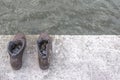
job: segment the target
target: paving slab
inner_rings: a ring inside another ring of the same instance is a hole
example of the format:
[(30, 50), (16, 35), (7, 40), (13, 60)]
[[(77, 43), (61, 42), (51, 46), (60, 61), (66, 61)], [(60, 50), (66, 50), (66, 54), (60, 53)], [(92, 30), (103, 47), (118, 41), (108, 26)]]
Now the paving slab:
[(51, 36), (53, 39), (53, 44), (52, 42), (53, 47), (53, 51), (51, 55), (50, 62), (50, 68), (47, 70), (41, 70), (39, 67), (38, 61), (37, 50), (36, 41), (38, 37), (38, 35), (27, 35), (27, 46), (24, 53), (23, 58), (23, 64), (21, 69), (16, 71), (12, 69), (9, 63), (9, 56), (7, 52), (7, 45), (13, 35), (0, 35), (0, 80), (120, 80), (120, 37), (118, 34), (117, 36), (113, 35), (51, 35)]

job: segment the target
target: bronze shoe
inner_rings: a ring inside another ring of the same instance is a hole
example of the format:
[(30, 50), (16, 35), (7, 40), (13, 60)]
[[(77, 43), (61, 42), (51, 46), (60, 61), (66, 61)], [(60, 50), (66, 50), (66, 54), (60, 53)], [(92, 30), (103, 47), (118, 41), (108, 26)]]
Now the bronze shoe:
[(22, 64), (22, 58), (24, 50), (26, 46), (26, 39), (24, 34), (18, 33), (20, 34), (16, 34), (12, 41), (9, 42), (8, 47), (8, 52), (10, 57), (10, 61), (11, 67), (15, 70), (17, 70), (21, 68)]
[(40, 34), (40, 35), (37, 41), (38, 55), (39, 64), (40, 68), (44, 70), (49, 68), (49, 63), (50, 65), (49, 61), (50, 53), (52, 49), (51, 38), (48, 34), (44, 33)]

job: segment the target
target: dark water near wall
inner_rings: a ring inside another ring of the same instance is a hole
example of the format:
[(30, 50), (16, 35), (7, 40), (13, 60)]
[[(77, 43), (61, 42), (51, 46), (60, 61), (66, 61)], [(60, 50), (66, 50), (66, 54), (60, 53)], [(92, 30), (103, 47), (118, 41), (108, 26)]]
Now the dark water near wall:
[(22, 32), (26, 34), (36, 34), (44, 31), (49, 33), (52, 34), (81, 34), (79, 35), (86, 34), (107, 34), (120, 34), (120, 0), (0, 0), (0, 34), (14, 34), (18, 32)]

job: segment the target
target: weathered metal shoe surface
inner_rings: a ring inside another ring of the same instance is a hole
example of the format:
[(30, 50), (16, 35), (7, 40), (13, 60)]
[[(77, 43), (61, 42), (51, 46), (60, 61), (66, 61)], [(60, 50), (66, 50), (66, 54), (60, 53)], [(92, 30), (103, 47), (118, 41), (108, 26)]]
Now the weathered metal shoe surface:
[(23, 54), (26, 44), (26, 39), (24, 34), (20, 33), (18, 34), (16, 34), (14, 38), (9, 42), (8, 47), (8, 51), (10, 58), (10, 63), (13, 69), (16, 70), (20, 69), (22, 65), (22, 58)]

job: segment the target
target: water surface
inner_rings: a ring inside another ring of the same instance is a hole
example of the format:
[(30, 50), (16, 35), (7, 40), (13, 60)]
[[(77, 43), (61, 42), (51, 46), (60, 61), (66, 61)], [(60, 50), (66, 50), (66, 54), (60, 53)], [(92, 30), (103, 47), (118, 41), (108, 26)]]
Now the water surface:
[(88, 35), (107, 34), (120, 34), (120, 0), (0, 0), (0, 34), (14, 34), (18, 32), (22, 32), (26, 34), (37, 34), (44, 31), (45, 32), (47, 32), (51, 34), (71, 34)]

